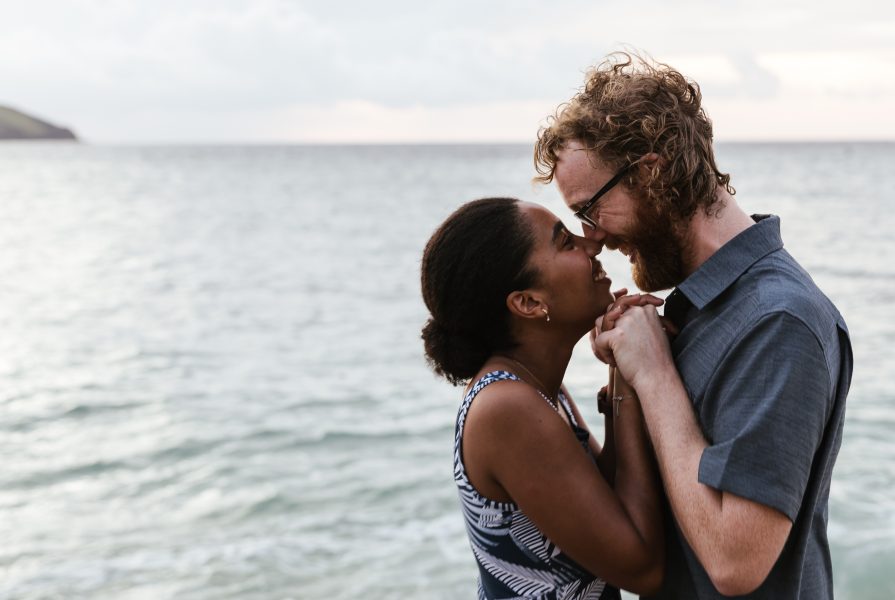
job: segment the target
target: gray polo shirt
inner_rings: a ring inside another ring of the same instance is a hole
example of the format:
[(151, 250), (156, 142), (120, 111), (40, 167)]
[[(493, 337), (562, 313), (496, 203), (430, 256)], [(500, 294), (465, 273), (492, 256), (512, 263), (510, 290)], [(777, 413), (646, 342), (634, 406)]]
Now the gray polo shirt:
[[(832, 573), (827, 535), (828, 501), (832, 470), (841, 441), (846, 396), (852, 373), (852, 354), (846, 326), (839, 312), (783, 247), (778, 216), (754, 216), (758, 222), (722, 247), (668, 296), (665, 313), (683, 327), (672, 345), (673, 356), (709, 446), (702, 455), (698, 476), (700, 483), (775, 508), (793, 521), (793, 528), (781, 555), (765, 582), (748, 598), (820, 600), (833, 598)], [(721, 598), (668, 512), (666, 576), (662, 591), (654, 598)]]

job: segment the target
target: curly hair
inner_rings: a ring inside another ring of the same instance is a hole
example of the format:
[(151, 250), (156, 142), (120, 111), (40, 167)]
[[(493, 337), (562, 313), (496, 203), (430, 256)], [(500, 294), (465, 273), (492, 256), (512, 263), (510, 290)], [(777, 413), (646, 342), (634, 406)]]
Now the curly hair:
[(567, 103), (563, 104), (539, 131), (534, 151), (535, 181), (547, 183), (553, 180), (560, 151), (572, 140), (577, 140), (608, 166), (619, 169), (649, 153), (657, 153), (660, 158), (645, 177), (636, 170), (631, 170), (624, 183), (654, 206), (677, 221), (688, 219), (700, 207), (709, 215), (717, 201), (716, 189), (720, 185), (732, 195), (736, 192), (730, 184), (730, 175), (720, 172), (716, 165), (712, 145), (712, 123), (701, 106), (702, 97), (699, 86), (668, 65), (625, 52), (615, 52), (587, 73), (584, 87)]
[(506, 303), (507, 295), (515, 290), (527, 289), (538, 281), (538, 272), (527, 264), (534, 245), (534, 235), (519, 208), (519, 201), (514, 198), (485, 198), (466, 203), (459, 208), (433, 233), (424, 250), (421, 267), (421, 286), (423, 299), (431, 315), (422, 331), (426, 358), (431, 368), (454, 385), (464, 383), (476, 374), (492, 353), (513, 349), (516, 345), (510, 326), (510, 315)]

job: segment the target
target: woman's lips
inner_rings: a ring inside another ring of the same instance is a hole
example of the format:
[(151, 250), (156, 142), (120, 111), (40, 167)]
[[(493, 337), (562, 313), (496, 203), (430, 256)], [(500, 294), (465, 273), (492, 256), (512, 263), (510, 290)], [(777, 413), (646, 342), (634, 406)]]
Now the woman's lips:
[(607, 275), (600, 262), (594, 258), (591, 259), (592, 273), (592, 277), (594, 281), (600, 281), (606, 279)]

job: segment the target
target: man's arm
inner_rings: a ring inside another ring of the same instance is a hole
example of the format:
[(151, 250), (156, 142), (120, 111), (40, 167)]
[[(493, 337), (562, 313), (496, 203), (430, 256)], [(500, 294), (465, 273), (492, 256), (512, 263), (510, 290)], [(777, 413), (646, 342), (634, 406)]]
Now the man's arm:
[(644, 411), (647, 428), (657, 455), (661, 475), (674, 516), (688, 542), (719, 592), (731, 596), (747, 594), (757, 588), (765, 579), (779, 556), (793, 525), (786, 515), (774, 509), (727, 492), (722, 492), (699, 482), (699, 466), (704, 451), (708, 445), (698, 425), (685, 390), (672, 362), (670, 372), (664, 370), (638, 389)]
[(740, 595), (754, 590), (764, 581), (780, 554), (792, 527), (791, 519), (779, 509), (700, 483), (700, 464), (709, 445), (698, 424), (684, 386), (675, 368), (667, 341), (655, 309), (651, 307), (632, 307), (619, 319), (615, 329), (600, 335), (595, 343), (598, 354), (613, 360), (638, 393), (673, 513), (684, 535), (717, 589), (725, 595)]

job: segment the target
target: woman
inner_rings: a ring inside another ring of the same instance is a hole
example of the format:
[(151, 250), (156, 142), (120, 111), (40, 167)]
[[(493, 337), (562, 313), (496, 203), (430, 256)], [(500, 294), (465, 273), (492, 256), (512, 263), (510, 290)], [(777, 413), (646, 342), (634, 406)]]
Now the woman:
[(595, 320), (614, 304), (602, 323), (606, 329), (628, 304), (662, 302), (650, 296), (627, 296), (614, 300), (608, 279), (596, 257), (599, 244), (570, 233), (556, 216), (540, 206), (507, 198), (490, 198), (467, 203), (446, 220), (427, 243), (422, 262), (422, 292), (431, 317), (422, 331), (427, 357), (434, 370), (454, 384), (470, 382), (457, 418), (454, 471), (472, 549), (479, 568), (479, 598), (620, 598), (619, 587), (644, 595), (658, 590), (662, 580), (663, 546), (659, 485), (636, 395), (617, 374), (610, 383), (614, 406), (606, 416), (606, 448), (600, 448), (561, 382), (575, 344), (594, 326)]

